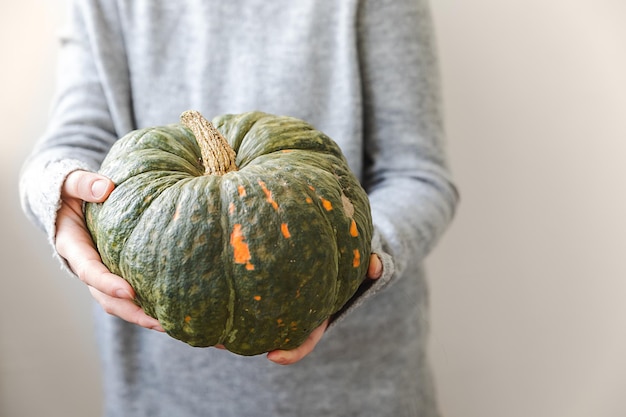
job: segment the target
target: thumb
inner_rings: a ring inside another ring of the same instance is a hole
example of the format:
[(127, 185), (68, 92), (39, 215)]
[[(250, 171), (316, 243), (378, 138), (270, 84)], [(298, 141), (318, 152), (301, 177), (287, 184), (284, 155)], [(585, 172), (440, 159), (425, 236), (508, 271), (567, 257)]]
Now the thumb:
[(67, 176), (62, 188), (62, 197), (68, 197), (77, 198), (84, 201), (91, 202), (100, 202), (104, 201), (115, 187), (114, 183), (106, 177), (99, 174), (86, 171), (79, 170), (71, 173)]

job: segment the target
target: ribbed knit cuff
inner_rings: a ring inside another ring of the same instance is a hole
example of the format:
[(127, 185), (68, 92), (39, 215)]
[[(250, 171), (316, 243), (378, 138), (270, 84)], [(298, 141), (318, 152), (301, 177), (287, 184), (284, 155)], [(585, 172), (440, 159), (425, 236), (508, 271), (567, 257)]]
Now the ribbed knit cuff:
[(22, 176), (20, 185), (22, 202), (26, 212), (45, 232), (53, 251), (54, 258), (60, 262), (62, 269), (74, 276), (67, 263), (58, 253), (55, 246), (57, 213), (61, 205), (61, 193), (63, 184), (68, 175), (72, 172), (79, 170), (92, 171), (85, 163), (77, 160), (66, 159), (51, 162), (41, 169), (37, 169), (32, 163), (27, 172)]

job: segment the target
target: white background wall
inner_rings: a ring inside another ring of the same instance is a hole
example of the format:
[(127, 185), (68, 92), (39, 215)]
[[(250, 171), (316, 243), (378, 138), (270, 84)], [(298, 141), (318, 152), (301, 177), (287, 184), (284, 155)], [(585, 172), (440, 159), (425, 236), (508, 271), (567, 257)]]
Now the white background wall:
[[(431, 0), (440, 52), (450, 158), (463, 199), (456, 220), (428, 262), (431, 275), (433, 322), (431, 346), (443, 412), (448, 417), (621, 417), (626, 415), (626, 308), (626, 191), (626, 3), (622, 0)], [(17, 198), (17, 173), (22, 160), (45, 125), (52, 89), (57, 27), (62, 20), (64, 1), (25, 0), (0, 3), (0, 112), (2, 123), (0, 234), (2, 271), (0, 285), (0, 416), (97, 416), (101, 405), (98, 366), (90, 323), (90, 302), (85, 287), (60, 272), (42, 235), (22, 217)]]
[(18, 171), (26, 154), (45, 127), (53, 88), (58, 28), (65, 12), (65, 0), (0, 0), (0, 118), (2, 126), (0, 160), (0, 264), (2, 268), (0, 274), (0, 417), (86, 417), (99, 415), (101, 406), (98, 364), (91, 328), (91, 308), (87, 289), (81, 283), (66, 276), (51, 257), (51, 250), (41, 233), (25, 219), (19, 207), (17, 187)]
[(432, 348), (443, 407), (448, 417), (549, 417), (626, 417), (626, 1), (617, 0), (432, 0), (441, 55), (450, 155), (463, 199), (455, 222), (430, 260), (434, 315)]

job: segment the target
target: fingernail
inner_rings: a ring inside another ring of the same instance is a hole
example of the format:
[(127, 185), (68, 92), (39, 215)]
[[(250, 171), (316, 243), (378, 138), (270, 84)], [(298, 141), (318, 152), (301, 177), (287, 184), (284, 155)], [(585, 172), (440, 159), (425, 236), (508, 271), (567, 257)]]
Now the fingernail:
[(108, 182), (105, 180), (96, 180), (92, 185), (91, 189), (93, 197), (97, 199), (102, 198), (104, 195), (108, 187)]
[(152, 327), (152, 330), (155, 330), (161, 332), (165, 332), (163, 328), (159, 325)]
[(115, 291), (115, 293), (116, 297), (120, 298), (129, 299), (133, 299), (132, 295), (126, 290), (122, 289), (119, 289)]

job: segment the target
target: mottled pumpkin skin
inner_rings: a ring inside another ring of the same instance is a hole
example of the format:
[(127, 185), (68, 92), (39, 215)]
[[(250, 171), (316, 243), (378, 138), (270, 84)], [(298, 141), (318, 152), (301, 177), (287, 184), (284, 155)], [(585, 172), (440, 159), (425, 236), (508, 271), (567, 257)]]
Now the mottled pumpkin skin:
[(277, 349), (289, 349), (299, 346), (315, 328), (344, 305), (355, 292), (365, 277), (369, 259), (372, 225), (368, 197), (348, 167), (338, 145), (327, 136), (301, 120), (257, 112), (219, 116), (212, 121), (236, 152), (237, 170), (221, 175), (204, 175), (200, 150), (193, 133), (184, 126), (177, 124), (134, 131), (117, 141), (103, 162), (100, 172), (113, 180), (117, 187), (103, 204), (86, 204), (87, 224), (104, 262), (112, 272), (125, 278), (136, 291), (137, 300), (147, 314), (157, 319), (170, 336), (197, 347), (222, 344), (230, 351), (243, 355), (253, 355)]

